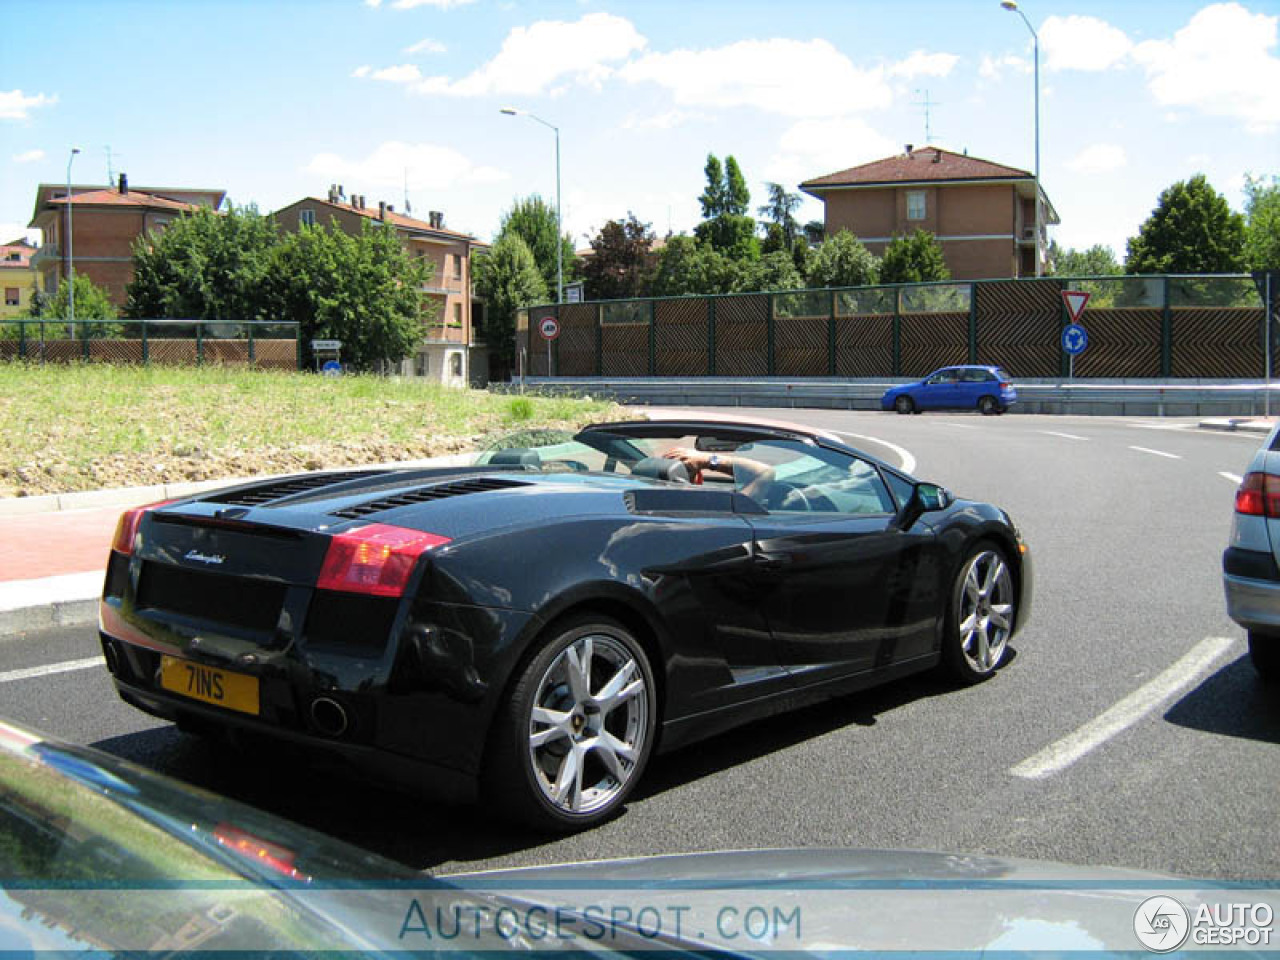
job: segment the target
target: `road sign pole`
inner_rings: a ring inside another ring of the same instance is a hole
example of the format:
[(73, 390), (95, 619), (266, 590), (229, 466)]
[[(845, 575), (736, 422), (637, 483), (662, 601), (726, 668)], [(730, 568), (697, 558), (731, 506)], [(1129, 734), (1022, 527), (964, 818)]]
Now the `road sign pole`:
[(1265, 361), (1266, 367), (1264, 379), (1264, 416), (1270, 417), (1270, 397), (1272, 358), (1272, 274), (1268, 272), (1265, 282), (1264, 326), (1265, 336)]

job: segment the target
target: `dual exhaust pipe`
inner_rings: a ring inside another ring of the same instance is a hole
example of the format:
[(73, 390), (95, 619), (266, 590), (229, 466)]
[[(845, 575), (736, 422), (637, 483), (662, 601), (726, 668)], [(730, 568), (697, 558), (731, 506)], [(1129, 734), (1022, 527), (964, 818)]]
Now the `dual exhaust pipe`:
[(319, 733), (331, 738), (338, 738), (342, 736), (350, 729), (351, 723), (347, 708), (339, 702), (329, 697), (317, 697), (311, 702), (309, 710), (312, 722)]

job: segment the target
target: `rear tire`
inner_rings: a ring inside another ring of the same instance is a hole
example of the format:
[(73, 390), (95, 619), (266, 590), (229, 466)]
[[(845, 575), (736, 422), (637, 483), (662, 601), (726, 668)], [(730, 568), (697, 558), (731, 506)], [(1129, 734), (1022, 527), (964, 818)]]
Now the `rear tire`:
[(988, 395), (980, 398), (978, 405), (978, 409), (983, 415), (990, 416), (1001, 412), (998, 403), (994, 397)]
[(659, 721), (653, 672), (642, 646), (625, 627), (610, 618), (586, 613), (556, 623), (547, 631), (545, 643), (519, 671), (518, 678), (496, 719), (482, 783), (486, 798), (504, 807), (509, 816), (542, 830), (571, 831), (592, 827), (616, 813), (640, 779), (656, 738)]
[(1252, 663), (1259, 676), (1267, 683), (1280, 683), (1280, 637), (1268, 636), (1250, 631), (1248, 635), (1249, 652)]
[(910, 414), (916, 412), (914, 400), (908, 395), (903, 395), (896, 398), (894, 405), (896, 412), (901, 415)]
[(941, 665), (953, 679), (965, 684), (974, 684), (989, 678), (1003, 661), (1016, 619), (1016, 599), (1011, 569), (1002, 549), (989, 541), (981, 541), (969, 549), (960, 565), (953, 583), (944, 630)]

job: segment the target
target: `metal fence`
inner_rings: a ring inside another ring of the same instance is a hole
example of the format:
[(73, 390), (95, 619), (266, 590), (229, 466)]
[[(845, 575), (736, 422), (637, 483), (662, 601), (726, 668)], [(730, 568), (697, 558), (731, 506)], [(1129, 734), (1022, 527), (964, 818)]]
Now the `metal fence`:
[(20, 319), (0, 322), (0, 360), (25, 360), (31, 362), (101, 362), (123, 364), (195, 365), (216, 364), (295, 370), (301, 367), (297, 322), (208, 322), (170, 319), (93, 321), (46, 319)]
[[(1066, 377), (1070, 361), (1061, 344), (1061, 330), (1070, 320), (1061, 295), (1064, 290), (1087, 290), (1091, 298), (1081, 320), (1089, 335), (1088, 349), (1075, 358), (1072, 373), (1079, 378), (1254, 378), (1265, 376), (1264, 308), (1252, 278), (1245, 276), (1158, 276), (975, 281), (545, 305), (522, 311), (517, 318), (516, 348), (525, 375), (568, 377), (917, 377), (947, 364), (998, 363), (1016, 378)], [(539, 325), (548, 316), (557, 318), (557, 336), (546, 340)]]

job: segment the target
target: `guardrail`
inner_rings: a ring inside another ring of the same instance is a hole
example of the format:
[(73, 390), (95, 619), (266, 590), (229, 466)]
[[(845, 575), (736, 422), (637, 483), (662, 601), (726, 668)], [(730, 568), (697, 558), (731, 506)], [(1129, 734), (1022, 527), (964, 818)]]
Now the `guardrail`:
[[(891, 386), (915, 381), (903, 378), (866, 380), (755, 378), (531, 378), (509, 384), (491, 384), (489, 389), (517, 392), (522, 389), (612, 398), (622, 403), (667, 406), (719, 406), (880, 410), (880, 396)], [(1152, 416), (1254, 416), (1280, 412), (1280, 384), (1269, 386), (1259, 381), (1199, 380), (1083, 382), (1078, 381), (1019, 379), (1015, 383), (1019, 398), (1011, 413)], [(1273, 390), (1268, 409), (1267, 390)]]

